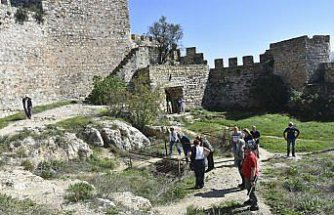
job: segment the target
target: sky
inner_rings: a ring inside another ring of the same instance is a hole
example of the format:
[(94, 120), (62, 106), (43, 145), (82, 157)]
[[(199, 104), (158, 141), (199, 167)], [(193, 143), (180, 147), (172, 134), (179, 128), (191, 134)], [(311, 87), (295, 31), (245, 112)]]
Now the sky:
[(131, 33), (141, 35), (147, 33), (150, 26), (162, 16), (167, 16), (167, 22), (181, 25), (184, 35), (181, 41), (183, 53), (186, 47), (196, 47), (197, 53), (204, 53), (204, 57), (208, 60), (210, 67), (214, 67), (214, 59), (223, 58), (225, 67), (228, 65), (228, 58), (234, 57), (238, 57), (238, 65), (242, 64), (242, 56), (253, 55), (255, 63), (259, 61), (259, 55), (265, 52), (269, 48), (269, 44), (296, 37), (307, 35), (311, 37), (314, 35), (331, 35), (331, 50), (334, 51), (334, 0), (128, 0), (130, 16)]

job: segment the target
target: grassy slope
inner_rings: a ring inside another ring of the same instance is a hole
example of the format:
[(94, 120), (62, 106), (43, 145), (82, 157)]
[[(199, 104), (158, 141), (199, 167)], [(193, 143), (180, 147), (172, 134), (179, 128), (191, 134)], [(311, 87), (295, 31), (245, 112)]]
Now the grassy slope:
[(297, 150), (300, 151), (307, 152), (326, 149), (334, 147), (333, 141), (334, 131), (333, 133), (334, 122), (317, 122), (313, 121), (307, 122), (301, 122), (286, 115), (276, 114), (248, 115), (243, 116), (239, 113), (220, 113), (220, 114), (210, 118), (203, 119), (187, 126), (188, 128), (199, 132), (210, 131), (222, 131), (225, 126), (231, 127), (236, 125), (240, 128), (251, 128), (252, 125), (256, 125), (262, 136), (261, 139), (261, 146), (273, 152), (285, 152), (286, 143), (283, 137), (283, 130), (286, 128), (289, 121), (293, 121), (300, 130), (301, 132), (300, 136), (297, 142)]

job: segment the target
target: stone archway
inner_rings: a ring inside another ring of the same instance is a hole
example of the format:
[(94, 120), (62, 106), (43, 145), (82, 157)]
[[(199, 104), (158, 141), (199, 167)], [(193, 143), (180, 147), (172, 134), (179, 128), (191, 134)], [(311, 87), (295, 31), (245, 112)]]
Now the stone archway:
[[(168, 102), (170, 102), (171, 110), (170, 114), (171, 113), (178, 113), (179, 111), (178, 103), (178, 99), (183, 98), (184, 96), (183, 90), (183, 86), (177, 86), (173, 87), (169, 87), (165, 88), (166, 99), (166, 103), (168, 107)], [(167, 109), (168, 111), (168, 108)]]

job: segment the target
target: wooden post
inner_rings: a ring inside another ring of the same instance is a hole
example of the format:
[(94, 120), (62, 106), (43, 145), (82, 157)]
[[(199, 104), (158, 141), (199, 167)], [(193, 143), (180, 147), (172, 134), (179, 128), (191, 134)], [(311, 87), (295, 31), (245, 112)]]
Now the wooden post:
[(167, 146), (167, 141), (165, 139), (165, 157), (168, 157)]

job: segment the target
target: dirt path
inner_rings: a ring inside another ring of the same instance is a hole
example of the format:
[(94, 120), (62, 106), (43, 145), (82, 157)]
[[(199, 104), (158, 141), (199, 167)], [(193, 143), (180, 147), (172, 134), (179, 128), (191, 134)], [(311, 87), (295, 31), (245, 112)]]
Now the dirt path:
[[(232, 167), (233, 163), (233, 158), (222, 158), (220, 159), (216, 159), (215, 162), (217, 168), (207, 174), (206, 175), (205, 184), (204, 188), (195, 192), (190, 194), (183, 199), (179, 202), (171, 205), (160, 206), (153, 209), (157, 211), (161, 214), (165, 215), (178, 214), (185, 214), (188, 207), (192, 205), (197, 207), (208, 208), (213, 205), (218, 205), (225, 202), (232, 201), (238, 202), (242, 204), (246, 199), (246, 190), (240, 191), (236, 186), (241, 182), (239, 174), (237, 168)], [(269, 206), (265, 205), (263, 200), (259, 197), (259, 206), (260, 208), (259, 212), (253, 213), (256, 214), (271, 215)], [(274, 155), (263, 149), (260, 149), (261, 161), (266, 160)], [(247, 210), (247, 207), (244, 207), (240, 210)], [(261, 162), (262, 167), (265, 167), (263, 162)]]
[(97, 113), (105, 107), (103, 106), (95, 106), (79, 104), (70, 104), (72, 105), (61, 106), (63, 107), (56, 108), (39, 113), (33, 115), (33, 117), (30, 121), (29, 119), (16, 121), (11, 123), (6, 127), (0, 130), (0, 136), (3, 136), (16, 133), (21, 131), (25, 128), (41, 127), (49, 124), (53, 124), (66, 119), (78, 116), (84, 116), (91, 115)]
[[(217, 168), (206, 175), (205, 187), (202, 189), (190, 194), (179, 202), (172, 205), (161, 206), (152, 209), (159, 213), (168, 215), (185, 214), (187, 207), (192, 205), (196, 206), (200, 206), (204, 208), (208, 208), (213, 205), (217, 205), (229, 201), (234, 201), (242, 203), (246, 200), (246, 191), (239, 191), (236, 187), (240, 182), (240, 177), (236, 167), (232, 167), (233, 161), (231, 158), (223, 158), (215, 160)], [(77, 104), (72, 104), (42, 112), (34, 115), (32, 120), (22, 120), (11, 123), (6, 127), (0, 130), (0, 136), (12, 134), (21, 131), (25, 128), (30, 128), (41, 127), (49, 124), (53, 124), (66, 119), (81, 115), (84, 116), (95, 114), (105, 107), (100, 107)], [(271, 215), (270, 208), (260, 199), (259, 204), (260, 208), (260, 212), (255, 214), (260, 214)], [(274, 155), (261, 149), (261, 160), (266, 160)], [(57, 183), (58, 189), (66, 187), (67, 186), (60, 186)], [(52, 200), (48, 197), (47, 201)], [(143, 165), (148, 162), (143, 162)], [(58, 205), (61, 203), (57, 203), (57, 207)]]

